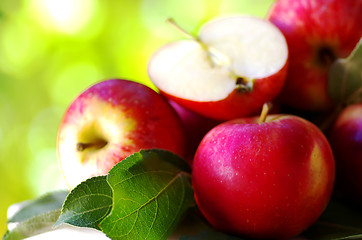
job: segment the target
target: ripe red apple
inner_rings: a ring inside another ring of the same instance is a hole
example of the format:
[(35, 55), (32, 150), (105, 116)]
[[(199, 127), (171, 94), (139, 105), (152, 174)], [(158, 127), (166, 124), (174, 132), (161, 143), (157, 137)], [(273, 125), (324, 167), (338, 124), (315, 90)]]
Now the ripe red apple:
[(175, 111), (164, 97), (145, 85), (132, 81), (116, 79), (99, 82), (87, 89), (74, 100), (67, 110), (59, 128), (57, 143), (58, 157), (66, 181), (71, 188), (76, 187), (81, 181), (93, 176), (106, 174), (114, 165), (133, 153), (143, 149), (159, 148), (171, 151), (182, 156), (185, 154), (185, 136), (182, 124)]
[(227, 120), (243, 116), (249, 116), (260, 111), (263, 104), (272, 100), (279, 94), (285, 80), (288, 58), (288, 51), (285, 39), (279, 29), (266, 20), (250, 16), (241, 16), (237, 15), (215, 19), (207, 23), (201, 28), (198, 38), (173, 42), (162, 47), (151, 57), (148, 67), (149, 77), (162, 93), (175, 102), (203, 116), (220, 120)]
[(362, 2), (354, 0), (278, 0), (271, 9), (269, 13), (268, 19), (278, 27), (282, 31), (286, 38), (289, 49), (289, 64), (286, 82), (280, 96), (284, 103), (298, 109), (310, 111), (327, 111), (333, 104), (327, 90), (328, 78), (328, 74), (331, 64), (338, 58), (342, 58), (347, 57), (357, 44), (362, 35)]
[(187, 109), (176, 103), (170, 100), (170, 103), (176, 111), (184, 126), (187, 141), (186, 142), (186, 159), (192, 167), (192, 162), (197, 148), (201, 141), (208, 131), (222, 122), (213, 119), (207, 118)]
[(192, 178), (196, 201), (201, 211), (209, 223), (218, 230), (233, 234), (254, 238), (273, 239), (285, 239), (297, 235), (314, 223), (324, 210), (328, 203), (333, 189), (335, 173), (335, 168), (333, 156), (330, 146), (322, 132), (313, 124), (299, 117), (288, 115), (270, 115), (264, 120), (259, 121), (255, 118), (236, 119), (220, 124), (207, 133), (197, 150), (193, 163)]
[(346, 107), (340, 114), (332, 127), (329, 139), (335, 157), (336, 165), (336, 188), (345, 195), (346, 195), (348, 199), (362, 206), (362, 128), (362, 103), (358, 103)]

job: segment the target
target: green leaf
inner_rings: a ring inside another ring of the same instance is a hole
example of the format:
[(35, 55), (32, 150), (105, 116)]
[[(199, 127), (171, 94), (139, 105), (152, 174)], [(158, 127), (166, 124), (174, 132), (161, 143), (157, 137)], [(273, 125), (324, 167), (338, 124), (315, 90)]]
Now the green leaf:
[(8, 220), (8, 222), (19, 222), (24, 221), (30, 218), (50, 211), (55, 210), (61, 209), (65, 199), (69, 192), (70, 191), (56, 191), (58, 192), (54, 192), (46, 194), (32, 201), (30, 201), (23, 206), (17, 213)]
[(329, 75), (328, 91), (330, 96), (334, 101), (344, 103), (350, 104), (351, 103), (362, 102), (362, 37), (355, 48), (347, 58), (341, 59), (337, 59), (332, 65), (330, 70)]
[(100, 176), (91, 178), (83, 182), (73, 189), (66, 199), (63, 206), (61, 214), (55, 226), (57, 226), (63, 223), (68, 223), (76, 226), (83, 227), (88, 227), (92, 228), (99, 229), (99, 223), (110, 213), (112, 206), (112, 191), (106, 180), (106, 176)]
[(361, 239), (362, 233), (362, 215), (355, 210), (335, 200), (332, 200), (323, 214), (316, 223), (311, 226), (308, 230), (303, 233), (303, 236), (307, 237), (310, 240), (322, 240), (355, 239)]
[(115, 166), (109, 173), (107, 180), (112, 188), (114, 201), (111, 213), (101, 222), (100, 227), (105, 234), (113, 240), (124, 239), (156, 239), (160, 240), (165, 239), (172, 233), (182, 219), (185, 213), (194, 203), (193, 192), (191, 184), (190, 168), (186, 162), (178, 156), (170, 152), (161, 150), (143, 150), (130, 156)]
[(3, 240), (19, 240), (39, 234), (45, 232), (52, 230), (54, 224), (57, 220), (60, 214), (60, 210), (52, 210), (54, 211), (47, 212), (30, 218), (26, 220), (21, 222), (11, 231), (9, 231), (4, 235)]

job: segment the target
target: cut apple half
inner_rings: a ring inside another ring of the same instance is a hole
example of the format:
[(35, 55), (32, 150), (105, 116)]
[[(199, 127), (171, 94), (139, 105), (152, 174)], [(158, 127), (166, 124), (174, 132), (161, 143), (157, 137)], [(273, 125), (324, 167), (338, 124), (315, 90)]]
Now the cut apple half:
[(286, 40), (278, 28), (266, 20), (252, 16), (239, 15), (220, 18), (208, 22), (201, 28), (198, 38), (177, 41), (167, 44), (159, 49), (150, 59), (148, 69), (149, 77), (156, 87), (169, 98), (178, 103), (205, 116), (218, 119), (228, 119), (247, 116), (259, 111), (263, 104), (274, 99), (280, 91), (284, 83), (288, 58), (288, 50)]

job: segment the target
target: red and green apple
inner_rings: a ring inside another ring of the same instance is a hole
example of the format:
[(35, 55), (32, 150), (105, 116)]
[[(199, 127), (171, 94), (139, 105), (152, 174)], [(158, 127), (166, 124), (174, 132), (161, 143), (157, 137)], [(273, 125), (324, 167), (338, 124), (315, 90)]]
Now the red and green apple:
[(57, 142), (58, 158), (67, 184), (72, 188), (78, 185), (81, 181), (93, 176), (104, 175), (118, 162), (141, 149), (159, 148), (171, 151), (182, 156), (185, 154), (185, 136), (182, 124), (177, 114), (165, 98), (150, 88), (140, 83), (119, 79), (112, 79), (97, 83), (84, 91), (74, 100), (66, 111), (59, 128)]

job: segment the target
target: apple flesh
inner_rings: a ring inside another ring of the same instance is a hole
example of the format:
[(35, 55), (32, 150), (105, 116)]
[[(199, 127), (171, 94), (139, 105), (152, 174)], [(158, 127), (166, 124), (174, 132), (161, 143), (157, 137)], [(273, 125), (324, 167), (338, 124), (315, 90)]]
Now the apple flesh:
[(281, 100), (286, 104), (294, 108), (306, 111), (327, 111), (334, 105), (328, 93), (328, 75), (331, 64), (338, 58), (344, 58), (348, 56), (357, 44), (362, 35), (362, 2), (353, 0), (280, 0), (275, 2), (269, 13), (268, 19), (278, 27), (283, 33), (286, 38), (289, 49), (289, 63), (287, 77), (284, 87), (280, 95)]
[(359, 103), (348, 106), (340, 113), (331, 130), (329, 138), (332, 149), (335, 156), (336, 166), (336, 189), (344, 195), (351, 202), (356, 203), (362, 207), (362, 162), (362, 103)]
[(288, 115), (269, 115), (265, 121), (259, 122), (257, 118), (236, 119), (220, 124), (207, 133), (197, 150), (193, 163), (192, 179), (197, 205), (207, 220), (215, 229), (232, 234), (254, 238), (269, 239), (287, 239), (297, 235), (314, 223), (324, 210), (328, 203), (334, 186), (335, 168), (333, 156), (330, 146), (322, 132), (313, 124), (299, 117)]
[(221, 120), (228, 120), (239, 117), (252, 115), (260, 111), (263, 104), (272, 100), (278, 95), (285, 81), (288, 58), (288, 51), (286, 41), (279, 29), (266, 20), (250, 16), (238, 15), (215, 19), (205, 24), (201, 29), (197, 39), (175, 41), (162, 47), (151, 57), (148, 67), (149, 77), (156, 86), (168, 98), (186, 108), (206, 117)]
[(185, 136), (182, 124), (175, 111), (164, 97), (145, 85), (132, 81), (117, 79), (112, 79), (95, 84), (87, 89), (74, 100), (65, 113), (59, 128), (57, 142), (58, 158), (67, 184), (72, 188), (88, 178), (93, 176), (104, 175), (117, 163), (132, 154), (142, 149), (158, 148), (171, 151), (181, 156), (185, 155)]

